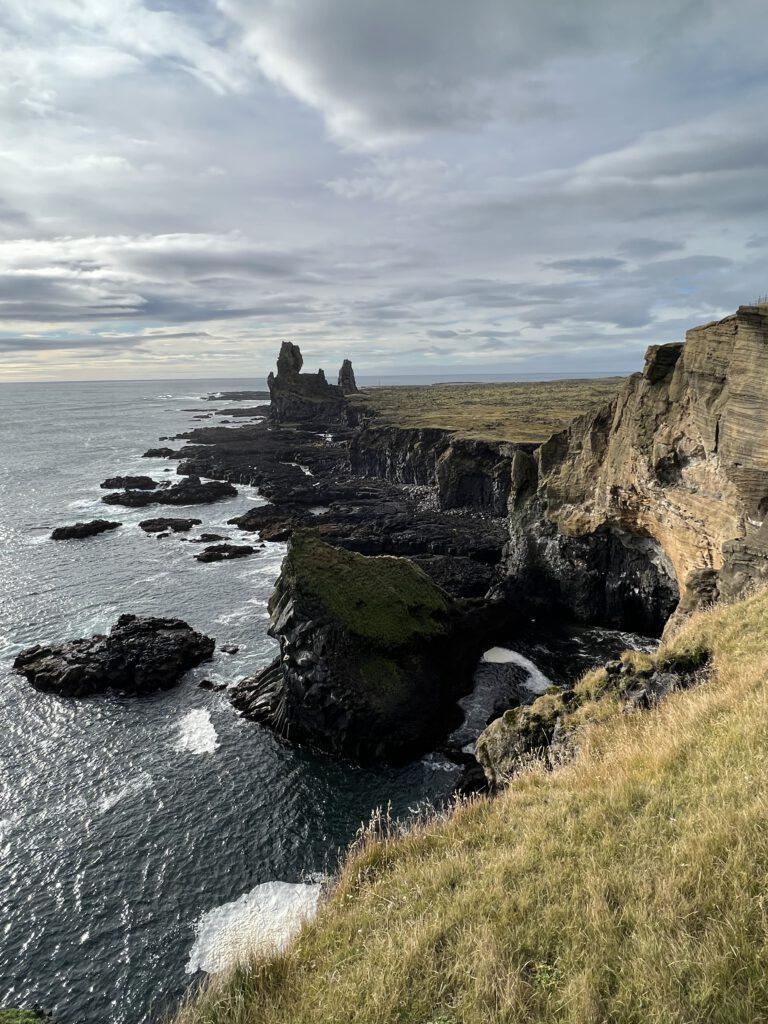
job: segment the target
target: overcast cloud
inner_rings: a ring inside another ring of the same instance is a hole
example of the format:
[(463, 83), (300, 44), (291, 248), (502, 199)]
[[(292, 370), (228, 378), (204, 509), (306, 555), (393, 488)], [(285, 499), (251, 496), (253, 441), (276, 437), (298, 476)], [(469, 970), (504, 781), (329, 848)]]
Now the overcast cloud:
[(0, 120), (0, 380), (259, 375), (273, 363), (280, 338), (298, 341), (309, 364), (332, 371), (348, 354), (360, 371), (635, 370), (647, 344), (680, 338), (687, 326), (725, 315), (768, 291), (768, 137), (763, 129), (768, 87), (761, 0), (543, 0), (35, 0), (0, 0)]

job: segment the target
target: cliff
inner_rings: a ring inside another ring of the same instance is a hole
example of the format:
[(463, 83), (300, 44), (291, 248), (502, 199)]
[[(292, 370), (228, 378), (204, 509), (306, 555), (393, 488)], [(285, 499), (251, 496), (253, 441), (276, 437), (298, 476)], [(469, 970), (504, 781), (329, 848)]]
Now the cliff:
[(688, 331), (685, 343), (650, 347), (643, 371), (623, 381), (616, 398), (551, 437), (532, 455), (515, 455), (510, 501), (510, 541), (507, 563), (511, 587), (524, 581), (541, 601), (557, 601), (582, 617), (659, 630), (680, 600), (684, 612), (721, 595), (730, 599), (768, 575), (768, 531), (764, 521), (768, 503), (768, 310), (743, 306), (732, 317)]

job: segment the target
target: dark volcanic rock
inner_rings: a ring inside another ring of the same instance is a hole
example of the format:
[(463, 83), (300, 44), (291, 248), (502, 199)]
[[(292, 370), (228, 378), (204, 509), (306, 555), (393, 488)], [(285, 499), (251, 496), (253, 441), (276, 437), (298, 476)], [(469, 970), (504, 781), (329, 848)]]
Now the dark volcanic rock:
[(201, 552), (194, 556), (196, 560), (202, 562), (210, 562), (228, 560), (247, 556), (253, 554), (255, 550), (252, 546), (246, 545), (238, 545), (226, 543), (216, 544), (206, 548)]
[(358, 389), (356, 384), (354, 372), (350, 359), (344, 359), (338, 375), (338, 385), (345, 394), (357, 393)]
[(107, 479), (100, 484), (101, 489), (124, 489), (151, 490), (157, 487), (157, 482), (148, 476), (142, 475), (136, 476), (117, 476)]
[(344, 421), (346, 405), (342, 387), (328, 384), (322, 369), (314, 374), (300, 372), (303, 364), (303, 360), (299, 347), (290, 342), (282, 342), (277, 362), (277, 375), (270, 373), (268, 379), (270, 398), (270, 416), (276, 422), (312, 422), (324, 425)]
[(237, 494), (236, 488), (229, 483), (215, 480), (202, 483), (198, 477), (190, 476), (176, 484), (162, 483), (154, 491), (126, 490), (106, 495), (102, 498), (102, 502), (133, 507), (140, 507), (151, 504), (180, 505), (197, 504), (214, 502)]
[(67, 696), (78, 697), (114, 690), (130, 693), (143, 694), (172, 687), (184, 672), (212, 656), (215, 645), (214, 640), (195, 631), (185, 622), (175, 619), (121, 615), (107, 636), (101, 635), (70, 641), (55, 645), (37, 645), (20, 653), (14, 661), (14, 669), (25, 675), (31, 684), (38, 689)]
[(101, 533), (113, 530), (121, 526), (121, 522), (99, 519), (86, 522), (79, 522), (72, 525), (55, 528), (52, 532), (51, 540), (81, 539), (97, 535)]
[(368, 558), (327, 545), (310, 532), (295, 533), (270, 605), (272, 634), (280, 640), (281, 656), (257, 677), (239, 684), (232, 700), (248, 716), (269, 725), (288, 738), (363, 761), (403, 759), (430, 748), (458, 715), (454, 699), (470, 686), (482, 630), (467, 628), (461, 607), (406, 558)]
[(160, 533), (167, 530), (176, 533), (189, 531), (193, 526), (200, 525), (202, 520), (194, 518), (177, 518), (159, 517), (140, 521), (139, 526), (145, 533)]
[(142, 457), (149, 458), (172, 458), (178, 456), (179, 453), (175, 450), (169, 447), (158, 447), (154, 448), (151, 448), (144, 452)]

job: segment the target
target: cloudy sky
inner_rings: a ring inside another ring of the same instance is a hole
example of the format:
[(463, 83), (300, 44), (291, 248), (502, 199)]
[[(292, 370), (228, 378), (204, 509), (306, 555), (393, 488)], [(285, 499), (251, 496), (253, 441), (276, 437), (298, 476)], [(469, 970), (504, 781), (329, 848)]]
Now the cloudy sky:
[(0, 380), (253, 376), (271, 366), (281, 337), (299, 342), (309, 365), (334, 370), (346, 354), (364, 372), (634, 370), (647, 343), (679, 339), (686, 327), (724, 315), (768, 291), (768, 78), (762, 0), (235, 0), (0, 0)]

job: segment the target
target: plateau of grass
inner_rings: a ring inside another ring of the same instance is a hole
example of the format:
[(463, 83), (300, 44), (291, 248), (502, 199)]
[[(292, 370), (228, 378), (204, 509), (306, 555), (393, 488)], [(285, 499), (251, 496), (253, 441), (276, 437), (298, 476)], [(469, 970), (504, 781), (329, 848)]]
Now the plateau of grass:
[(438, 428), (455, 432), (459, 436), (485, 440), (541, 443), (553, 433), (565, 428), (577, 416), (596, 406), (613, 398), (617, 391), (621, 378), (607, 378), (544, 382), (484, 383), (463, 383), (421, 386), (404, 386), (369, 389), (350, 399), (357, 406), (373, 414), (377, 421), (408, 428)]
[(177, 1024), (622, 1024), (753, 1024), (768, 1018), (768, 596), (765, 592), (697, 614), (659, 653), (671, 663), (710, 651), (711, 676), (699, 688), (674, 694), (653, 711), (616, 714), (584, 729), (578, 757), (551, 772), (533, 764), (496, 797), (457, 805), (453, 811), (400, 835), (371, 836), (350, 854), (326, 903), (283, 954), (252, 959), (217, 979), (180, 1013)]

